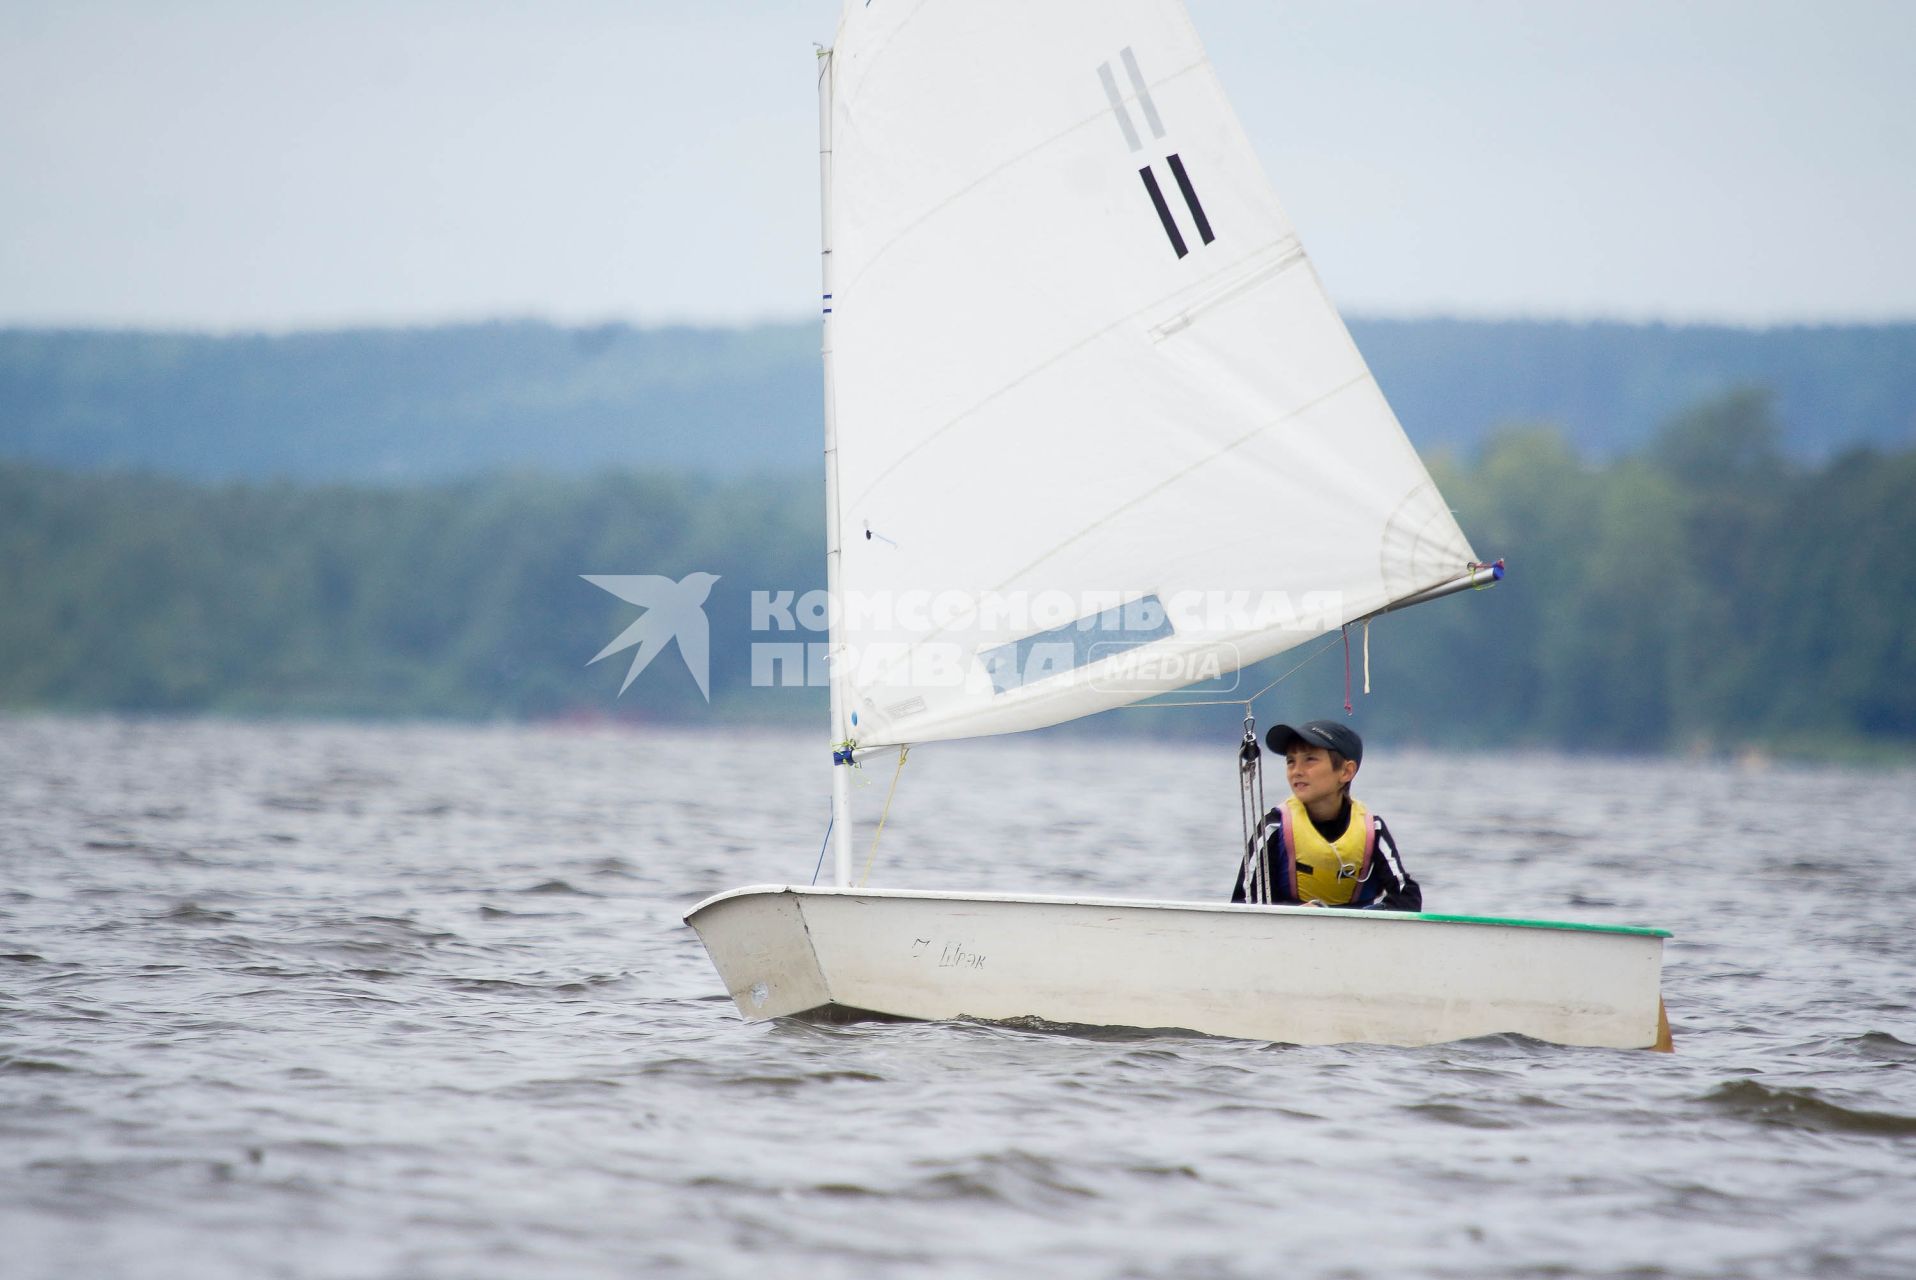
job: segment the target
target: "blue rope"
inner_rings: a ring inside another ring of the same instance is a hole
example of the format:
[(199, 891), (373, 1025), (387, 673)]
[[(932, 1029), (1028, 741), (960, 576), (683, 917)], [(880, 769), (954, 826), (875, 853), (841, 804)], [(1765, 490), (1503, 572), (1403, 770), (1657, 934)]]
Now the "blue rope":
[(824, 840), (821, 844), (821, 850), (811, 883), (815, 886), (822, 867), (822, 863), (825, 852), (829, 844), (832, 827), (835, 822), (835, 814), (832, 819), (828, 821), (828, 825)]

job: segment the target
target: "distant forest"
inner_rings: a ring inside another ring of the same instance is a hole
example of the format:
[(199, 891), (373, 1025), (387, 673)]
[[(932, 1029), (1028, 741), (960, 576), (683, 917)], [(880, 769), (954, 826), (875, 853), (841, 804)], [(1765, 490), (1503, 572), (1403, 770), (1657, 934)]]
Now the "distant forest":
[[(567, 328), (526, 321), (405, 330), (225, 336), (128, 332), (0, 330), (0, 457), (71, 468), (124, 467), (209, 480), (432, 482), (527, 466), (570, 476), (608, 467), (686, 471), (717, 477), (817, 470), (821, 437), (818, 328), (809, 322), (738, 330)], [(1795, 460), (1817, 463), (1858, 444), (1900, 449), (1916, 443), (1916, 324), (1768, 329), (1555, 322), (1355, 319), (1350, 327), (1419, 449), (1469, 453), (1510, 423), (1555, 422), (1587, 458), (1613, 460), (1645, 447), (1661, 423), (1701, 400), (1750, 384), (1771, 389), (1781, 451)]]
[[(749, 592), (822, 585), (822, 485), (812, 466), (742, 478), (676, 468), (565, 475), (513, 471), (413, 486), (275, 481), (224, 482), (18, 462), (0, 463), (0, 706), (9, 709), (535, 718), (576, 716), (823, 725), (822, 690), (751, 687)], [(1358, 726), (1389, 741), (1627, 751), (1728, 751), (1754, 745), (1810, 754), (1907, 753), (1916, 746), (1916, 448), (1854, 442), (1812, 458), (1788, 447), (1777, 396), (1750, 388), (1715, 395), (1674, 414), (1627, 452), (1580, 446), (1555, 426), (1509, 427), (1433, 460), (1439, 482), (1480, 552), (1509, 559), (1506, 584), (1391, 615), (1372, 626), (1373, 695), (1357, 694)], [(712, 703), (708, 708), (675, 654), (667, 652), (618, 699), (628, 654), (585, 665), (636, 613), (578, 575), (719, 573), (712, 595)], [(1324, 713), (1343, 702), (1342, 658), (1334, 648), (1265, 700), (1264, 715)], [(1116, 712), (1084, 722), (1083, 733), (1232, 734), (1235, 712)], [(1245, 678), (1250, 688), (1297, 660), (1294, 653)]]

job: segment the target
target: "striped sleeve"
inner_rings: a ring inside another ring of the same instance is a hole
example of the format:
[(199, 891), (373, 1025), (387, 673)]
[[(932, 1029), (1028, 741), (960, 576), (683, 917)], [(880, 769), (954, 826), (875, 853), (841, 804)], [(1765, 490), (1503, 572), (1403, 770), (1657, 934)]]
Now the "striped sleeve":
[(1276, 840), (1279, 827), (1278, 811), (1274, 808), (1266, 816), (1252, 837), (1240, 866), (1231, 899), (1233, 903), (1267, 904), (1273, 901), (1272, 878), (1269, 855), (1270, 846)]
[(1422, 911), (1421, 887), (1406, 873), (1400, 853), (1386, 824), (1380, 816), (1373, 815), (1376, 833), (1375, 854), (1368, 874), (1364, 906), (1373, 909), (1408, 911)]

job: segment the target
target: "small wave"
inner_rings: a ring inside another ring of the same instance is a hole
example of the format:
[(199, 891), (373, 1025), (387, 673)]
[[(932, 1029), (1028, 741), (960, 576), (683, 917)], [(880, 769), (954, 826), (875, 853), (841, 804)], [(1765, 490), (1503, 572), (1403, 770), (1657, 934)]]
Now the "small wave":
[(492, 1088), (488, 1092), (492, 1097), (519, 1099), (537, 1102), (563, 1102), (577, 1100), (581, 1093), (616, 1094), (626, 1088), (623, 1081), (604, 1077), (587, 1075), (572, 1077), (543, 1077)]
[(315, 813), (322, 812), (327, 808), (324, 800), (318, 797), (309, 796), (269, 795), (261, 798), (260, 803), (263, 807), (279, 811), (302, 813)]
[(396, 947), (411, 945), (435, 946), (456, 939), (454, 933), (424, 925), (409, 917), (371, 914), (362, 916), (346, 916), (313, 922), (321, 927), (352, 929), (355, 942), (375, 942)]
[(486, 920), (550, 920), (576, 918), (576, 913), (564, 911), (530, 911), (514, 910), (483, 904), (475, 910), (479, 919)]
[(564, 895), (590, 897), (597, 896), (574, 886), (563, 880), (551, 879), (518, 891), (525, 894)]
[(1491, 1114), (1479, 1107), (1452, 1103), (1433, 1102), (1410, 1105), (1404, 1109), (1415, 1115), (1439, 1122), (1465, 1128), (1484, 1130), (1501, 1130), (1518, 1127), (1507, 1120)]
[(1871, 1031), (1854, 1035), (1836, 1035), (1812, 1038), (1791, 1046), (1791, 1052), (1815, 1058), (1857, 1061), (1877, 1066), (1894, 1066), (1916, 1062), (1916, 1044), (1904, 1040), (1889, 1032)]
[(552, 988), (555, 992), (567, 994), (581, 994), (601, 988), (614, 987), (626, 983), (635, 976), (628, 972), (614, 972), (616, 973), (589, 974), (566, 979), (555, 984)]
[(960, 1167), (927, 1176), (901, 1191), (905, 1198), (928, 1201), (963, 1200), (988, 1201), (1021, 1208), (1079, 1202), (1101, 1198), (1098, 1192), (1068, 1179), (1058, 1164), (1047, 1158), (1015, 1149), (979, 1157)]
[(176, 903), (171, 909), (150, 918), (181, 923), (233, 923), (241, 918), (235, 913), (221, 909), (203, 907), (191, 901)]
[(335, 765), (327, 770), (322, 785), (330, 789), (388, 789), (398, 784), (399, 779), (389, 772), (348, 765)]
[(1807, 1089), (1769, 1087), (1755, 1081), (1743, 1080), (1722, 1084), (1702, 1100), (1727, 1114), (1766, 1126), (1812, 1132), (1904, 1136), (1916, 1136), (1916, 1117), (1850, 1108), (1825, 1100)]
[[(1030, 1015), (1003, 1019), (962, 1018), (957, 1020), (974, 1025), (1035, 1034), (1112, 1043), (1152, 1042), (1167, 1039), (1205, 1041), (1216, 1039), (1203, 1033), (1176, 1027), (1141, 1028), (1058, 1022)], [(1166, 1050), (1167, 1056), (1175, 1056), (1173, 1052)]]
[(685, 1179), (684, 1185), (702, 1192), (713, 1191), (732, 1193), (761, 1193), (769, 1189), (765, 1185), (757, 1182), (718, 1174), (700, 1174)]
[(212, 1182), (227, 1182), (239, 1173), (242, 1163), (256, 1163), (249, 1152), (236, 1159), (228, 1160), (208, 1157), (178, 1156), (125, 1157), (93, 1159), (81, 1157), (49, 1158), (30, 1161), (24, 1167), (29, 1175), (62, 1179), (71, 1188), (98, 1191), (103, 1184), (140, 1181), (158, 1178), (176, 1177), (181, 1174), (198, 1175)]
[(680, 1056), (666, 1056), (653, 1059), (640, 1065), (636, 1073), (643, 1076), (707, 1078), (714, 1076), (721, 1069), (704, 1059)]
[(1552, 1058), (1560, 1057), (1565, 1053), (1564, 1046), (1514, 1032), (1496, 1032), (1429, 1047), (1430, 1051), (1448, 1058), (1462, 1052), (1478, 1050), (1491, 1050), (1499, 1058), (1507, 1057), (1518, 1051), (1529, 1056)]
[(638, 867), (625, 859), (617, 856), (606, 856), (586, 865), (586, 871), (592, 876), (632, 879), (642, 878)]
[(1330, 1118), (1320, 1114), (1283, 1106), (1271, 1102), (1234, 1100), (1215, 1104), (1204, 1108), (1207, 1114), (1224, 1116), (1237, 1115), (1262, 1118), (1278, 1118), (1288, 1123), (1294, 1121), (1311, 1123), (1325, 1121)]
[(698, 1079), (722, 1087), (791, 1094), (807, 1087), (845, 1083), (885, 1083), (885, 1077), (858, 1068), (830, 1068), (813, 1071), (735, 1072), (719, 1064), (697, 1059), (674, 1056), (648, 1062), (638, 1069), (642, 1076)]
[(15, 952), (13, 953), (0, 953), (0, 961), (6, 961), (18, 963), (45, 963), (45, 958), (37, 954), (25, 952)]
[(1867, 1056), (1883, 1062), (1916, 1062), (1916, 1043), (1912, 1043), (1887, 1032), (1873, 1031), (1848, 1039), (1844, 1043), (1854, 1048), (1860, 1056)]
[(851, 1183), (835, 1183), (819, 1183), (810, 1189), (815, 1193), (829, 1197), (856, 1198), (886, 1198), (886, 1193), (878, 1190)]
[(442, 985), (453, 991), (476, 994), (544, 995), (554, 991), (557, 984), (545, 982), (494, 978), (456, 978), (443, 981)]
[(1152, 1178), (1201, 1180), (1201, 1176), (1196, 1169), (1189, 1165), (1179, 1165), (1139, 1165), (1127, 1166), (1124, 1171), (1131, 1174)]
[(845, 1081), (867, 1083), (883, 1083), (885, 1078), (867, 1071), (852, 1069), (839, 1069), (813, 1072), (770, 1075), (742, 1075), (729, 1078), (723, 1083), (778, 1087), (794, 1087), (812, 1084), (831, 1083)]

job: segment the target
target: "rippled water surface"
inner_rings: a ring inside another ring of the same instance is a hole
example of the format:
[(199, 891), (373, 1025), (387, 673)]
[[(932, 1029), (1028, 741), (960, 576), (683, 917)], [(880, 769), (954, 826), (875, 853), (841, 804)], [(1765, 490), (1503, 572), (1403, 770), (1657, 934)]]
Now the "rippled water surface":
[[(0, 720), (0, 1277), (1265, 1276), (1913, 1276), (1916, 1268), (1916, 935), (1910, 928), (1916, 778), (1906, 772), (1377, 754), (1357, 790), (1389, 818), (1433, 910), (1659, 924), (1674, 931), (1664, 981), (1679, 1053), (1572, 1050), (1502, 1037), (1426, 1049), (1287, 1047), (1177, 1035), (1071, 1034), (972, 1024), (771, 1025), (740, 1020), (680, 915), (697, 898), (738, 884), (810, 880), (828, 808), (819, 742), (758, 734)], [(1230, 882), (1238, 827), (1231, 749), (1016, 739), (913, 753), (872, 876), (886, 885), (1217, 898)], [(858, 802), (873, 815), (890, 774), (878, 763)]]

